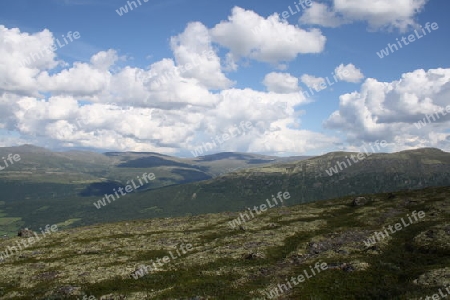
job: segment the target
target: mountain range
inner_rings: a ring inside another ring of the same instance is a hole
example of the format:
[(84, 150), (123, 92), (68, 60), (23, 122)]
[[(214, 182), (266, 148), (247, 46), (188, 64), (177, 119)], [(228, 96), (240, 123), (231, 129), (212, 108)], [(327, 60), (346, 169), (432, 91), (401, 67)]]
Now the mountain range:
[[(156, 153), (118, 152), (99, 153), (83, 151), (55, 152), (30, 145), (0, 149), (0, 157), (7, 158), (8, 154), (19, 154), (21, 159), (0, 172), (0, 234), (8, 236), (16, 234), (18, 229), (25, 227), (38, 228), (48, 223), (58, 224), (61, 229), (87, 225), (128, 220), (184, 216), (240, 210), (260, 204), (280, 192), (289, 192), (291, 197), (282, 204), (288, 206), (345, 196), (418, 189), (433, 186), (450, 186), (450, 154), (435, 148), (426, 148), (395, 153), (374, 153), (355, 163), (351, 158), (359, 153), (335, 152), (315, 157), (275, 157), (256, 154), (232, 153), (223, 153), (193, 158), (179, 158)], [(155, 179), (143, 185), (122, 197), (109, 203), (105, 202), (105, 195), (109, 195), (145, 174), (155, 174)]]

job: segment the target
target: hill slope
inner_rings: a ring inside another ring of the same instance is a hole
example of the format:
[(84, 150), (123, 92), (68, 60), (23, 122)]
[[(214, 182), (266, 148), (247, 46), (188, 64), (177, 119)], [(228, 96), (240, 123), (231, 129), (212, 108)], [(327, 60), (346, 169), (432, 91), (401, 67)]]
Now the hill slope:
[[(7, 158), (9, 154), (18, 154), (21, 160), (0, 171), (0, 235), (15, 233), (19, 227), (38, 225), (39, 220), (46, 219), (68, 226), (87, 224), (100, 221), (110, 221), (121, 220), (115, 215), (98, 219), (93, 210), (92, 202), (102, 197), (107, 193), (112, 193), (114, 188), (126, 185), (130, 180), (147, 173), (154, 173), (156, 178), (134, 192), (138, 193), (150, 189), (210, 179), (229, 172), (250, 167), (261, 166), (278, 162), (304, 159), (308, 157), (281, 158), (255, 154), (232, 153), (230, 152), (193, 158), (180, 158), (149, 152), (119, 152), (99, 153), (84, 151), (54, 152), (30, 145), (17, 147), (0, 148), (0, 157)], [(132, 210), (125, 210), (139, 218), (143, 213)], [(144, 212), (143, 217), (152, 217), (153, 211), (149, 214)]]
[[(342, 196), (370, 193), (389, 192), (405, 189), (418, 189), (429, 186), (443, 186), (450, 185), (450, 154), (437, 149), (420, 149), (390, 154), (374, 154), (331, 176), (327, 175), (327, 170), (339, 162), (345, 161), (352, 153), (337, 152), (300, 161), (276, 164), (229, 173), (216, 178), (204, 181), (163, 187), (152, 190), (138, 190), (104, 206), (98, 209), (94, 206), (106, 193), (110, 195), (119, 184), (115, 182), (95, 189), (95, 183), (88, 185), (61, 184), (14, 181), (4, 183), (0, 208), (3, 212), (3, 228), (0, 222), (0, 230), (11, 233), (21, 226), (40, 226), (41, 220), (67, 226), (81, 226), (97, 223), (146, 218), (182, 216), (227, 211), (236, 211), (256, 205), (281, 191), (290, 193), (291, 198), (285, 201), (284, 205), (292, 205)], [(91, 187), (91, 196), (79, 196), (87, 187)], [(138, 169), (141, 175), (146, 168)]]
[[(354, 205), (353, 196), (289, 207), (274, 207), (251, 218), (245, 218), (241, 230), (229, 224), (241, 213), (222, 213), (180, 218), (167, 218), (106, 224), (72, 229), (53, 233), (1, 262), (0, 299), (81, 299), (82, 295), (105, 299), (154, 299), (268, 299), (278, 293), (278, 299), (414, 299), (436, 294), (450, 284), (450, 187), (364, 196)], [(17, 237), (0, 241), (0, 251), (25, 239)], [(149, 274), (134, 279), (133, 274), (145, 267)], [(383, 237), (379, 235), (390, 227), (398, 230)], [(379, 236), (373, 243), (367, 241), (375, 236)]]

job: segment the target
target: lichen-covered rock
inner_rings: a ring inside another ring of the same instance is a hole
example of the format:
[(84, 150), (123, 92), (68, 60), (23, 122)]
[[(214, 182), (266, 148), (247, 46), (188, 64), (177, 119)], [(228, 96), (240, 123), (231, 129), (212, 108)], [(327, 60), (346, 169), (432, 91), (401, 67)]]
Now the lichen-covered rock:
[(122, 295), (107, 294), (109, 295), (104, 295), (100, 297), (100, 300), (123, 300), (127, 299), (126, 296)]
[(418, 279), (414, 280), (414, 283), (425, 286), (430, 287), (440, 287), (449, 286), (450, 284), (450, 267), (445, 267), (447, 268), (444, 268), (433, 270), (424, 274), (420, 275)]
[(356, 197), (352, 202), (352, 206), (362, 206), (367, 204), (368, 202), (369, 204), (369, 200), (364, 197)]
[(18, 236), (24, 238), (34, 237), (35, 236), (32, 230), (27, 229), (29, 228), (23, 228), (25, 229), (21, 229), (18, 233)]
[(450, 224), (446, 223), (441, 225), (435, 226), (427, 230), (422, 232), (414, 238), (414, 243), (415, 247), (424, 252), (437, 252), (450, 253)]

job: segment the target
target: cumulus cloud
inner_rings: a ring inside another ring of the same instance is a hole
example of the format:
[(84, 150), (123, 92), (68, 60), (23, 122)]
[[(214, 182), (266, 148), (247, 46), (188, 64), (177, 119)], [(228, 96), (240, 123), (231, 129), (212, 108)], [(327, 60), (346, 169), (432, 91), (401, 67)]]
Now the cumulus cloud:
[(359, 21), (364, 21), (368, 23), (370, 30), (376, 30), (385, 28), (390, 29), (396, 28), (403, 32), (410, 27), (415, 25), (415, 15), (423, 9), (428, 0), (379, 0), (375, 1), (371, 0), (333, 0), (332, 7), (319, 3), (313, 2), (310, 8), (309, 7), (300, 18), (300, 22), (304, 24), (312, 24), (327, 27), (335, 27)]
[[(164, 58), (144, 68), (117, 65), (122, 57), (113, 49), (98, 52), (85, 62), (75, 62), (71, 64), (57, 60), (57, 53), (51, 49), (53, 34), (47, 30), (31, 34), (21, 32), (17, 29), (0, 28), (0, 53), (7, 53), (0, 57), (0, 129), (15, 132), (17, 138), (1, 139), (0, 143), (16, 144), (25, 142), (50, 147), (82, 147), (126, 151), (150, 151), (190, 156), (190, 150), (229, 128), (244, 121), (254, 125), (249, 132), (222, 145), (214, 151), (282, 151), (282, 144), (278, 143), (298, 135), (298, 141), (286, 145), (284, 149), (297, 153), (303, 149), (314, 149), (314, 145), (308, 138), (328, 143), (333, 139), (301, 128), (300, 112), (293, 108), (309, 102), (298, 90), (298, 79), (286, 73), (270, 73), (264, 79), (268, 92), (233, 88), (234, 83), (222, 72), (226, 67), (238, 69), (230, 52), (222, 62), (208, 28), (200, 23), (189, 23), (183, 32), (169, 39), (174, 58)], [(278, 22), (273, 25), (276, 30), (287, 29), (294, 38), (312, 34), (295, 27)], [(46, 48), (43, 56), (28, 64), (19, 64), (30, 52)], [(263, 45), (265, 50), (261, 57), (268, 54), (268, 46)], [(284, 43), (277, 47), (283, 51)], [(273, 144), (269, 147), (261, 142)], [(228, 32), (233, 37), (235, 32)], [(303, 51), (301, 46), (296, 51)]]
[(353, 64), (349, 64), (345, 65), (345, 66), (342, 64), (337, 67), (336, 68), (334, 72), (339, 80), (353, 83), (357, 83), (364, 79), (364, 76), (360, 69), (357, 69)]
[[(338, 138), (307, 130), (301, 130), (290, 128), (292, 120), (282, 120), (273, 123), (270, 129), (266, 131), (264, 135), (258, 137), (253, 139), (249, 147), (249, 151), (254, 152), (264, 152), (273, 153), (279, 155), (290, 155), (296, 153), (304, 153), (311, 150), (322, 149), (328, 147), (333, 144), (338, 142)], [(305, 143), (305, 141), (314, 141), (314, 143)]]
[(93, 96), (100, 93), (108, 87), (111, 74), (105, 70), (98, 69), (89, 64), (76, 62), (73, 67), (69, 69), (65, 69), (58, 73), (51, 75), (46, 71), (41, 72), (37, 77), (37, 81), (39, 88), (55, 94), (70, 94), (78, 97)]
[(298, 78), (294, 77), (287, 73), (279, 73), (273, 72), (265, 75), (263, 82), (269, 92), (279, 93), (282, 94), (289, 93), (293, 93), (299, 91)]
[(35, 77), (40, 71), (56, 67), (58, 63), (55, 60), (56, 55), (52, 49), (53, 39), (53, 35), (50, 31), (46, 30), (32, 34), (22, 32), (17, 28), (13, 28), (9, 29), (0, 24), (0, 93), (5, 92), (13, 92), (25, 95), (37, 95), (37, 86)]
[(90, 61), (92, 66), (97, 69), (105, 71), (105, 70), (109, 70), (116, 62), (119, 58), (116, 51), (112, 49), (111, 49), (107, 51), (102, 51), (98, 53), (93, 56), (92, 57)]
[(223, 21), (210, 30), (213, 41), (230, 50), (232, 61), (236, 61), (242, 58), (250, 58), (258, 61), (276, 64), (282, 61), (289, 61), (295, 59), (299, 54), (312, 53), (319, 53), (323, 51), (326, 39), (318, 29), (305, 30), (293, 25), (291, 25), (284, 20), (280, 19), (278, 13), (266, 18), (262, 17), (250, 10), (246, 10), (239, 7), (234, 7), (227, 21)]
[(328, 27), (335, 28), (345, 24), (351, 23), (351, 21), (344, 19), (342, 15), (340, 15), (335, 11), (331, 8), (326, 5), (321, 3), (313, 2), (310, 7), (304, 13), (300, 18), (300, 22), (304, 24), (309, 24), (320, 25), (324, 27)]
[(173, 52), (180, 70), (179, 70), (181, 77), (195, 78), (202, 85), (210, 89), (221, 89), (230, 87), (233, 83), (222, 73), (220, 59), (214, 51), (211, 42), (211, 38), (207, 27), (198, 22), (188, 24), (188, 25), (183, 33), (171, 39), (171, 44)]
[(448, 99), (450, 95), (450, 69), (432, 69), (427, 71), (420, 69), (402, 75), (401, 79), (391, 82), (380, 82), (372, 78), (366, 79), (359, 92), (341, 95), (339, 110), (335, 111), (325, 122), (325, 127), (340, 130), (346, 134), (350, 143), (359, 144), (363, 142), (372, 142), (376, 140), (385, 140), (394, 144), (397, 149), (402, 149), (414, 147), (439, 146), (443, 148), (448, 147), (448, 142), (445, 141), (450, 120), (450, 114), (442, 115), (434, 121), (432, 117), (429, 124), (420, 128), (414, 124), (426, 118), (426, 114), (432, 114), (438, 111), (443, 111), (449, 103)]
[(321, 84), (325, 86), (325, 79), (321, 77), (316, 77), (312, 75), (307, 74), (303, 74), (300, 79), (308, 88), (313, 88), (317, 91), (320, 90), (320, 86)]

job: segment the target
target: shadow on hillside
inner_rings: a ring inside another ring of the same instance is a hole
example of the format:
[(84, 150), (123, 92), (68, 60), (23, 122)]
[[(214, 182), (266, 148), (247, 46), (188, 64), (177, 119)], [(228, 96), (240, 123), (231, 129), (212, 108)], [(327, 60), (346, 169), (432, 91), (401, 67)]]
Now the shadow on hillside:
[(178, 182), (180, 184), (205, 180), (211, 179), (213, 177), (202, 172), (194, 170), (180, 169), (174, 169), (170, 171), (172, 172), (171, 173), (179, 175), (183, 177), (184, 179)]
[(106, 181), (108, 182), (103, 182), (93, 183), (89, 185), (82, 191), (78, 194), (79, 196), (83, 197), (102, 196), (106, 194), (113, 194), (114, 190), (118, 188), (124, 186), (118, 182), (112, 181)]
[(187, 168), (192, 168), (204, 171), (207, 171), (208, 168), (199, 166), (191, 165), (170, 160), (168, 160), (153, 156), (149, 157), (145, 157), (132, 160), (126, 162), (118, 165), (118, 167), (123, 168), (145, 168), (154, 167), (169, 166)]

